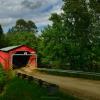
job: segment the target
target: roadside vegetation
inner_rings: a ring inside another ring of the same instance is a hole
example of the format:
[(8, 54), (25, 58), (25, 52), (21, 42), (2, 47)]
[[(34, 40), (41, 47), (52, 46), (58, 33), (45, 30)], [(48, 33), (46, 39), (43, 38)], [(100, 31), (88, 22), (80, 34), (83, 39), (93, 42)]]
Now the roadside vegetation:
[(72, 96), (68, 95), (67, 95), (63, 93), (58, 90), (59, 91), (53, 92), (54, 91), (50, 92), (47, 88), (40, 87), (38, 84), (34, 83), (34, 81), (29, 82), (29, 81), (16, 77), (12, 78), (11, 80), (7, 81), (5, 90), (3, 92), (0, 96), (0, 100), (67, 100), (65, 99), (70, 100), (78, 100), (78, 99)]
[(3, 69), (2, 65), (0, 63), (0, 92), (1, 94), (4, 89), (7, 81), (7, 76), (4, 70)]

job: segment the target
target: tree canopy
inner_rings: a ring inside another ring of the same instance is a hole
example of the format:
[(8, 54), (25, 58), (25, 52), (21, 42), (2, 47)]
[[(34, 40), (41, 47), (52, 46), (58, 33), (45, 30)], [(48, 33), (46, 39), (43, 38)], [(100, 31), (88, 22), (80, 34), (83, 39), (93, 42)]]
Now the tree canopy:
[(8, 42), (6, 37), (4, 33), (3, 34), (3, 29), (1, 25), (0, 26), (0, 48), (2, 48), (6, 46), (8, 46)]
[(98, 71), (98, 68), (100, 72), (99, 64), (100, 66), (100, 52), (98, 51), (100, 46), (100, 15), (98, 2), (99, 4), (100, 2), (96, 0), (85, 1), (87, 0), (63, 0), (64, 4), (62, 8), (63, 11), (64, 12), (59, 15), (55, 13), (51, 15), (50, 19), (53, 23), (52, 26), (47, 26), (42, 33), (41, 38), (40, 36), (41, 43), (39, 44), (41, 44), (39, 48), (42, 50), (40, 53), (43, 57), (41, 60), (45, 65), (45, 63), (52, 66), (58, 66), (60, 68), (81, 70), (88, 71)]
[(3, 35), (3, 30), (1, 24), (0, 27), (0, 35)]
[(19, 19), (16, 21), (16, 25), (14, 26), (10, 29), (9, 29), (8, 33), (21, 32), (30, 32), (34, 33), (37, 32), (37, 28), (34, 22), (30, 20), (28, 21), (23, 20), (25, 19)]
[(24, 19), (20, 19), (16, 21), (16, 25), (12, 27), (12, 29), (8, 31), (7, 36), (8, 42), (9, 40), (9, 45), (27, 45), (31, 47), (36, 49), (37, 45), (37, 39), (36, 35), (35, 35), (37, 31), (37, 27), (36, 27), (35, 23), (29, 20), (30, 21), (25, 21)]

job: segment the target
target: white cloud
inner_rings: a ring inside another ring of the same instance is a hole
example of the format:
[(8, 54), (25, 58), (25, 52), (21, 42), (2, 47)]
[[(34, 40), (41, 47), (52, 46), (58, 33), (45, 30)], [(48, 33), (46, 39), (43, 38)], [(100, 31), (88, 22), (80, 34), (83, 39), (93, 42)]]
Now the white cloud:
[(26, 19), (27, 20), (33, 20), (39, 28), (40, 27), (44, 26), (50, 23), (51, 24), (50, 20), (49, 22), (48, 19), (51, 14), (51, 13), (55, 12), (60, 13), (61, 11), (61, 9), (60, 9), (62, 5), (62, 0), (15, 0), (17, 1), (13, 0), (0, 0), (0, 24), (2, 24), (4, 28), (4, 29), (9, 26), (10, 27), (15, 24), (16, 20), (22, 18)]

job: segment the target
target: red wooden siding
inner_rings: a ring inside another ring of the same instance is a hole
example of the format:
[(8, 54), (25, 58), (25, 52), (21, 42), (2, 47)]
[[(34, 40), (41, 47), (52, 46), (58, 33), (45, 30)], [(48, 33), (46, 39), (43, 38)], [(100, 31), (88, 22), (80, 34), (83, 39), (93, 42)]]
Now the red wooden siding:
[(12, 56), (16, 53), (20, 51), (24, 51), (25, 52), (26, 51), (30, 53), (31, 55), (32, 53), (32, 55), (29, 60), (28, 62), (28, 66), (29, 65), (34, 68), (38, 67), (37, 66), (37, 60), (36, 51), (33, 49), (27, 46), (23, 45), (21, 46), (20, 46), (16, 48), (9, 50), (5, 52), (6, 51), (0, 51), (0, 62), (3, 66), (4, 69), (7, 70), (11, 68), (12, 64)]

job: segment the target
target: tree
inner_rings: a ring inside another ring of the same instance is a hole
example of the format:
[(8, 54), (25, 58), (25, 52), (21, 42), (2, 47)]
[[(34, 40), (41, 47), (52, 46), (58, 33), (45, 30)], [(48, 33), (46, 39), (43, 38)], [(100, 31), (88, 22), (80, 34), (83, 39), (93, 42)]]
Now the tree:
[(90, 6), (90, 8), (93, 8), (91, 9), (95, 11), (93, 12), (100, 13), (100, 0), (88, 0), (91, 2), (88, 2)]
[(25, 20), (21, 19), (20, 19), (16, 21), (16, 25), (11, 28), (13, 29), (10, 29), (8, 35), (7, 33), (7, 38), (9, 42), (9, 45), (27, 45), (31, 47), (36, 49), (37, 47), (37, 38), (35, 34), (36, 32), (37, 27), (36, 26), (34, 22), (30, 21), (26, 22)]
[(12, 27), (12, 28), (8, 30), (8, 33), (23, 32), (29, 32), (36, 33), (37, 32), (37, 28), (34, 22), (29, 20), (30, 21), (25, 21), (24, 19), (20, 19), (16, 21), (16, 25)]
[[(89, 29), (91, 18), (91, 16), (89, 12), (88, 13), (87, 5), (86, 5), (84, 0), (74, 0), (76, 1), (72, 0), (64, 0), (63, 10), (64, 12), (62, 16), (62, 17), (64, 21), (64, 29), (67, 34), (66, 34), (68, 38), (68, 39), (70, 42), (70, 48), (71, 46), (70, 50), (71, 49), (69, 57), (69, 61), (72, 68), (73, 69), (77, 69), (78, 67), (78, 63), (79, 65), (79, 67), (84, 64), (84, 62), (85, 58), (83, 61), (82, 57), (83, 59), (84, 57), (81, 56), (85, 53), (86, 45), (88, 45), (89, 41)], [(76, 52), (76, 51), (78, 51), (77, 55)], [(84, 51), (82, 52), (81, 52), (82, 50)], [(74, 47), (76, 46), (77, 48)], [(84, 50), (82, 49), (84, 48)], [(82, 61), (79, 61), (80, 60)]]
[(100, 62), (100, 56), (99, 58), (100, 52), (99, 53), (100, 41), (100, 15), (98, 1), (96, 0), (88, 0), (90, 1), (84, 0), (63, 0), (64, 2), (64, 4), (62, 8), (63, 12), (63, 13), (59, 15), (55, 14), (52, 14), (50, 18), (50, 19), (53, 23), (52, 26), (48, 26), (48, 27), (44, 29), (40, 38), (40, 45), (39, 49), (42, 48), (40, 54), (42, 55), (43, 59), (40, 60), (47, 62), (48, 62), (49, 66), (51, 64), (53, 65), (56, 61), (57, 66), (61, 66), (59, 67), (62, 68), (62, 62), (64, 65), (68, 64), (70, 65), (70, 69), (82, 70), (89, 71), (100, 71), (100, 68), (98, 67), (100, 63), (97, 66), (96, 63), (99, 62)]
[(27, 30), (31, 32), (37, 32), (37, 28), (35, 24), (35, 23), (30, 20), (27, 22)]
[(9, 43), (9, 45), (26, 45), (36, 49), (37, 47), (37, 38), (34, 33), (21, 32), (19, 33), (14, 33), (10, 35), (7, 36)]
[(3, 34), (3, 30), (1, 24), (0, 26), (0, 48), (2, 48), (8, 46), (9, 43), (8, 42), (5, 35)]
[(3, 35), (3, 30), (1, 24), (0, 27), (0, 34)]
[(92, 23), (91, 28), (93, 36), (93, 43), (92, 50), (93, 54), (91, 55), (95, 55), (93, 57), (93, 63), (95, 67), (95, 68), (99, 73), (100, 71), (100, 0), (90, 0), (89, 4), (90, 6), (91, 13), (93, 13), (93, 15), (94, 15), (92, 19)]
[[(72, 67), (73, 68), (77, 67), (79, 64), (80, 69), (86, 70), (89, 71), (94, 71), (95, 69), (93, 68), (93, 64), (94, 60), (95, 60), (93, 55), (95, 55), (93, 51), (94, 45), (95, 44), (94, 40), (95, 40), (97, 36), (96, 32), (93, 31), (96, 31), (92, 28), (99, 25), (95, 24), (97, 23), (95, 22), (100, 21), (98, 18), (98, 20), (95, 18), (99, 15), (97, 13), (99, 9), (95, 6), (93, 5), (97, 4), (96, 0), (91, 0), (88, 2), (85, 0), (62, 0), (64, 1), (63, 10), (64, 12), (62, 16), (63, 17), (64, 25), (64, 30), (66, 31), (68, 39), (71, 41), (71, 47), (73, 43), (74, 44), (77, 45), (77, 49), (78, 53), (76, 56), (76, 52), (72, 52), (70, 53), (71, 55), (69, 56), (69, 60)], [(71, 51), (75, 50), (73, 49), (71, 49)], [(100, 34), (100, 32), (97, 33)]]
[(41, 59), (43, 64), (45, 64), (45, 66), (50, 66), (54, 68), (60, 68), (62, 66), (63, 69), (66, 66), (67, 62), (67, 58), (66, 56), (68, 52), (68, 48), (67, 50), (68, 44), (66, 42), (67, 40), (65, 35), (63, 29), (62, 23), (61, 16), (57, 15), (59, 14), (53, 13), (49, 19), (50, 20), (54, 23), (52, 24), (54, 25), (46, 27), (42, 32), (42, 35), (40, 37), (40, 42), (38, 48), (40, 49), (38, 50), (41, 57), (42, 57)]
[(3, 30), (1, 24), (0, 26), (0, 47), (2, 47), (3, 41), (2, 43), (3, 37)]

